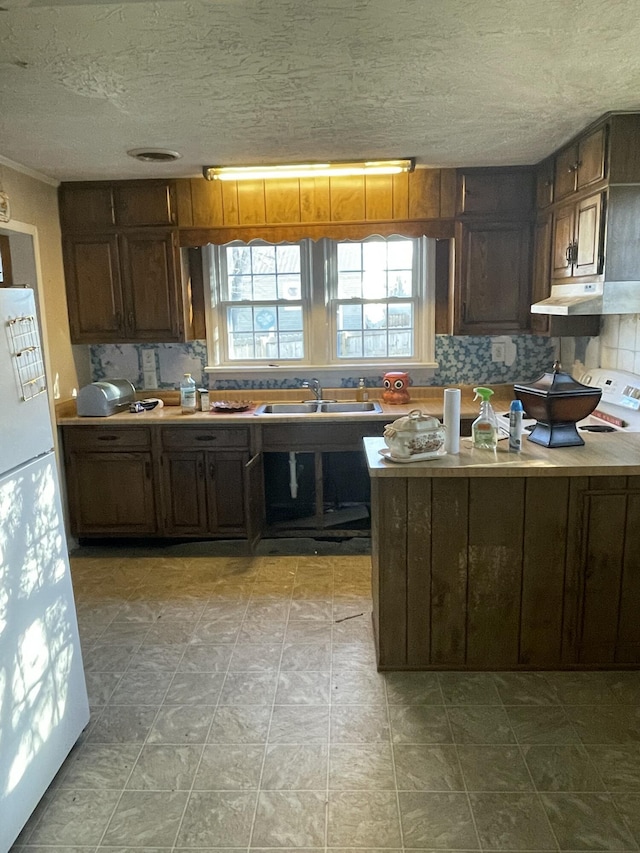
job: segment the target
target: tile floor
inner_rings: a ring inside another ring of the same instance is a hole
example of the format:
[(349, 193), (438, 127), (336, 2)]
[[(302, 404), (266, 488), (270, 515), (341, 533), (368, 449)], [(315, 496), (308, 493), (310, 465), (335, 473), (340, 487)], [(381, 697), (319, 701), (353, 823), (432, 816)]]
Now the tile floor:
[(15, 845), (23, 853), (227, 850), (380, 850), (637, 851), (640, 840), (640, 673), (377, 673), (370, 632), (369, 557), (134, 557), (79, 556), (72, 563), (92, 715), (90, 723)]

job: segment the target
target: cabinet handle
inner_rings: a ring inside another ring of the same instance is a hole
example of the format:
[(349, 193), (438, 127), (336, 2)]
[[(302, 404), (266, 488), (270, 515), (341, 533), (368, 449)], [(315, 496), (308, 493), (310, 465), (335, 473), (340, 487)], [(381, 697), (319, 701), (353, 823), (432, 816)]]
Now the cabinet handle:
[(134, 320), (134, 313), (130, 312), (128, 316), (129, 325), (132, 331), (135, 327)]
[(466, 322), (467, 310), (467, 306), (466, 301), (462, 301), (462, 318), (463, 322)]
[(145, 476), (148, 481), (151, 477), (151, 466), (149, 460), (145, 461)]
[(198, 464), (198, 475), (200, 480), (204, 480), (204, 463), (201, 459)]
[(574, 264), (577, 262), (578, 258), (578, 245), (577, 241), (574, 241), (571, 245), (572, 252), (571, 253), (571, 263)]
[(118, 328), (122, 328), (122, 316), (121, 312), (116, 312), (115, 315), (116, 324)]
[(567, 266), (571, 264), (572, 248), (572, 243), (569, 243), (566, 248), (565, 255)]
[(217, 440), (217, 436), (213, 435), (200, 435), (195, 437), (197, 441), (201, 441), (206, 442), (213, 441)]
[(213, 461), (212, 460), (209, 464), (209, 477), (210, 479), (214, 479), (215, 475), (215, 469)]
[(101, 436), (97, 436), (97, 440), (100, 441), (115, 441), (119, 440), (119, 436), (115, 435), (99, 435)]

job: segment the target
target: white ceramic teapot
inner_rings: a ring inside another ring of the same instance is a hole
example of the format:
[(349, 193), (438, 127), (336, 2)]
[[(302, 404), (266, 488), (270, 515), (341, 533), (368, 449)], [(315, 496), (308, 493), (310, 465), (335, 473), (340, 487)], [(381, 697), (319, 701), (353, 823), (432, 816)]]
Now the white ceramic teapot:
[(445, 451), (445, 428), (437, 418), (423, 414), (421, 410), (415, 409), (404, 416), (385, 426), (383, 436), (388, 447), (390, 455), (396, 460), (406, 460), (429, 459), (442, 455)]

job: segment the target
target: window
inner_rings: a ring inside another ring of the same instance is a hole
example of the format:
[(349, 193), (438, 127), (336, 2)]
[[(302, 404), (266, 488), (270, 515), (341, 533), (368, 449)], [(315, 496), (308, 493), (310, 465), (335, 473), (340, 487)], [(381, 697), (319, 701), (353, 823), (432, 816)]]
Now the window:
[(274, 365), (330, 367), (417, 364), (433, 362), (434, 333), (433, 304), (434, 257), (433, 242), (424, 238), (374, 236), (361, 241), (305, 240), (295, 243), (270, 244), (263, 241), (238, 242), (209, 247), (211, 305), (207, 326), (210, 365), (216, 366), (256, 367)]

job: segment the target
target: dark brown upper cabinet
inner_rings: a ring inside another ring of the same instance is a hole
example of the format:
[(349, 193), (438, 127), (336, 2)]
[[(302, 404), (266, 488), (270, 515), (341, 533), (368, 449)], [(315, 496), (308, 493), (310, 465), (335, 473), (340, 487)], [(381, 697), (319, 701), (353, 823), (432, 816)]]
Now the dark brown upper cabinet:
[(520, 217), (529, 215), (534, 205), (534, 171), (531, 167), (515, 168), (486, 168), (458, 170), (457, 215), (466, 217), (479, 216), (492, 216), (498, 218)]
[(173, 226), (178, 224), (175, 181), (150, 180), (146, 181), (131, 181), (62, 183), (59, 193), (61, 222), (64, 232), (82, 232), (124, 227), (146, 227)]
[(544, 209), (554, 202), (554, 158), (550, 157), (538, 165), (536, 172), (536, 207), (539, 209)]
[(562, 150), (555, 156), (555, 170), (554, 197), (555, 201), (559, 201), (600, 181), (604, 180), (606, 173), (607, 136), (608, 126), (605, 124), (587, 134), (583, 137)]
[(456, 227), (457, 277), (454, 292), (454, 334), (515, 334), (530, 331), (531, 279), (531, 223), (527, 221), (499, 222), (474, 221), (458, 223)]
[(604, 223), (604, 193), (596, 193), (577, 202), (558, 207), (554, 212), (551, 277), (559, 284), (558, 280), (597, 276), (602, 273), (604, 260), (603, 251)]

